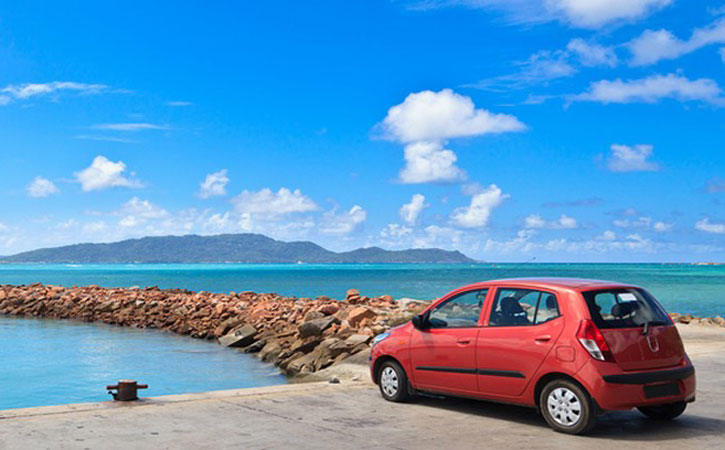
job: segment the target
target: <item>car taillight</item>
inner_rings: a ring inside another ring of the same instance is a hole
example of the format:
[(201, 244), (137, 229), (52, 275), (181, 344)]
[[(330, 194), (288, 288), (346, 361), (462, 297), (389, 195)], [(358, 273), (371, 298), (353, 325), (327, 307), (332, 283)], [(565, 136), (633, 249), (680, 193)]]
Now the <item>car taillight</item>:
[(588, 319), (585, 319), (581, 321), (576, 337), (584, 348), (595, 359), (602, 361), (614, 362), (614, 358), (604, 337), (592, 321)]

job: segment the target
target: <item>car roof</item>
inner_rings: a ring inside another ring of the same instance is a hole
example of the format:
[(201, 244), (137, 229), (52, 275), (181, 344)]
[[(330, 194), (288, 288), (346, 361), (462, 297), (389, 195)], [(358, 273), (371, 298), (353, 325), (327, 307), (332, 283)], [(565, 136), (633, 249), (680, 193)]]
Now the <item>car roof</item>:
[(600, 289), (615, 287), (632, 287), (632, 285), (613, 281), (578, 278), (552, 277), (529, 277), (527, 278), (514, 278), (490, 280), (480, 283), (484, 285), (493, 284), (500, 285), (504, 284), (521, 285), (545, 289), (565, 288), (579, 291), (584, 290), (602, 288)]

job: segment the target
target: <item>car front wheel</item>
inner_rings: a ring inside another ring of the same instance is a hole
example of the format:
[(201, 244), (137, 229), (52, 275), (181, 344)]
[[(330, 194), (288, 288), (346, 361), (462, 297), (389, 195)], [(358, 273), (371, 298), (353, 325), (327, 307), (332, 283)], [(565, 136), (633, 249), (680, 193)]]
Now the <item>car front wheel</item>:
[(582, 434), (588, 431), (594, 424), (596, 419), (595, 408), (590, 396), (577, 384), (568, 380), (560, 379), (548, 383), (541, 392), (539, 400), (539, 406), (541, 413), (549, 426), (556, 431), (571, 434)]
[(683, 401), (669, 404), (644, 407), (638, 407), (638, 410), (648, 417), (657, 420), (671, 420), (681, 415), (685, 411), (687, 404)]
[(378, 384), (383, 398), (389, 401), (398, 402), (406, 401), (410, 396), (408, 389), (408, 381), (407, 376), (404, 370), (397, 362), (391, 361), (386, 361), (380, 369), (378, 376)]

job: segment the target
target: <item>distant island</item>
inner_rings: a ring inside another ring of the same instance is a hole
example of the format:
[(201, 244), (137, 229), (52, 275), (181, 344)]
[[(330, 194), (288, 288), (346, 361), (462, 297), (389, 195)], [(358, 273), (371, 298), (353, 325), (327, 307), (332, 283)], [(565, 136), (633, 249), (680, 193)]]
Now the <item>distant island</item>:
[(472, 263), (477, 262), (458, 251), (450, 251), (434, 248), (398, 250), (387, 250), (377, 247), (362, 248), (346, 252), (334, 252), (308, 241), (283, 242), (258, 234), (225, 234), (212, 236), (189, 235), (180, 236), (147, 237), (111, 243), (88, 243), (34, 250), (0, 258), (0, 263), (299, 263)]

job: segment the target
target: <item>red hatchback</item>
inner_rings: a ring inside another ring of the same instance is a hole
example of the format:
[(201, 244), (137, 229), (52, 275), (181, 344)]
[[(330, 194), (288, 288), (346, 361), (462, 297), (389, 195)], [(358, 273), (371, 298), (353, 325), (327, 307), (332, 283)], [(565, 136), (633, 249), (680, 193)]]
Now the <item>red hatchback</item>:
[(488, 281), (465, 286), (442, 297), (410, 322), (375, 337), (371, 358), (371, 375), (386, 400), (403, 401), (417, 392), (455, 395), (536, 407), (554, 430), (575, 434), (587, 431), (601, 412), (637, 408), (647, 416), (658, 419), (672, 419), (683, 413), (687, 403), (695, 400), (695, 373), (676, 328), (661, 305), (645, 290), (635, 286), (597, 280), (545, 278)]

